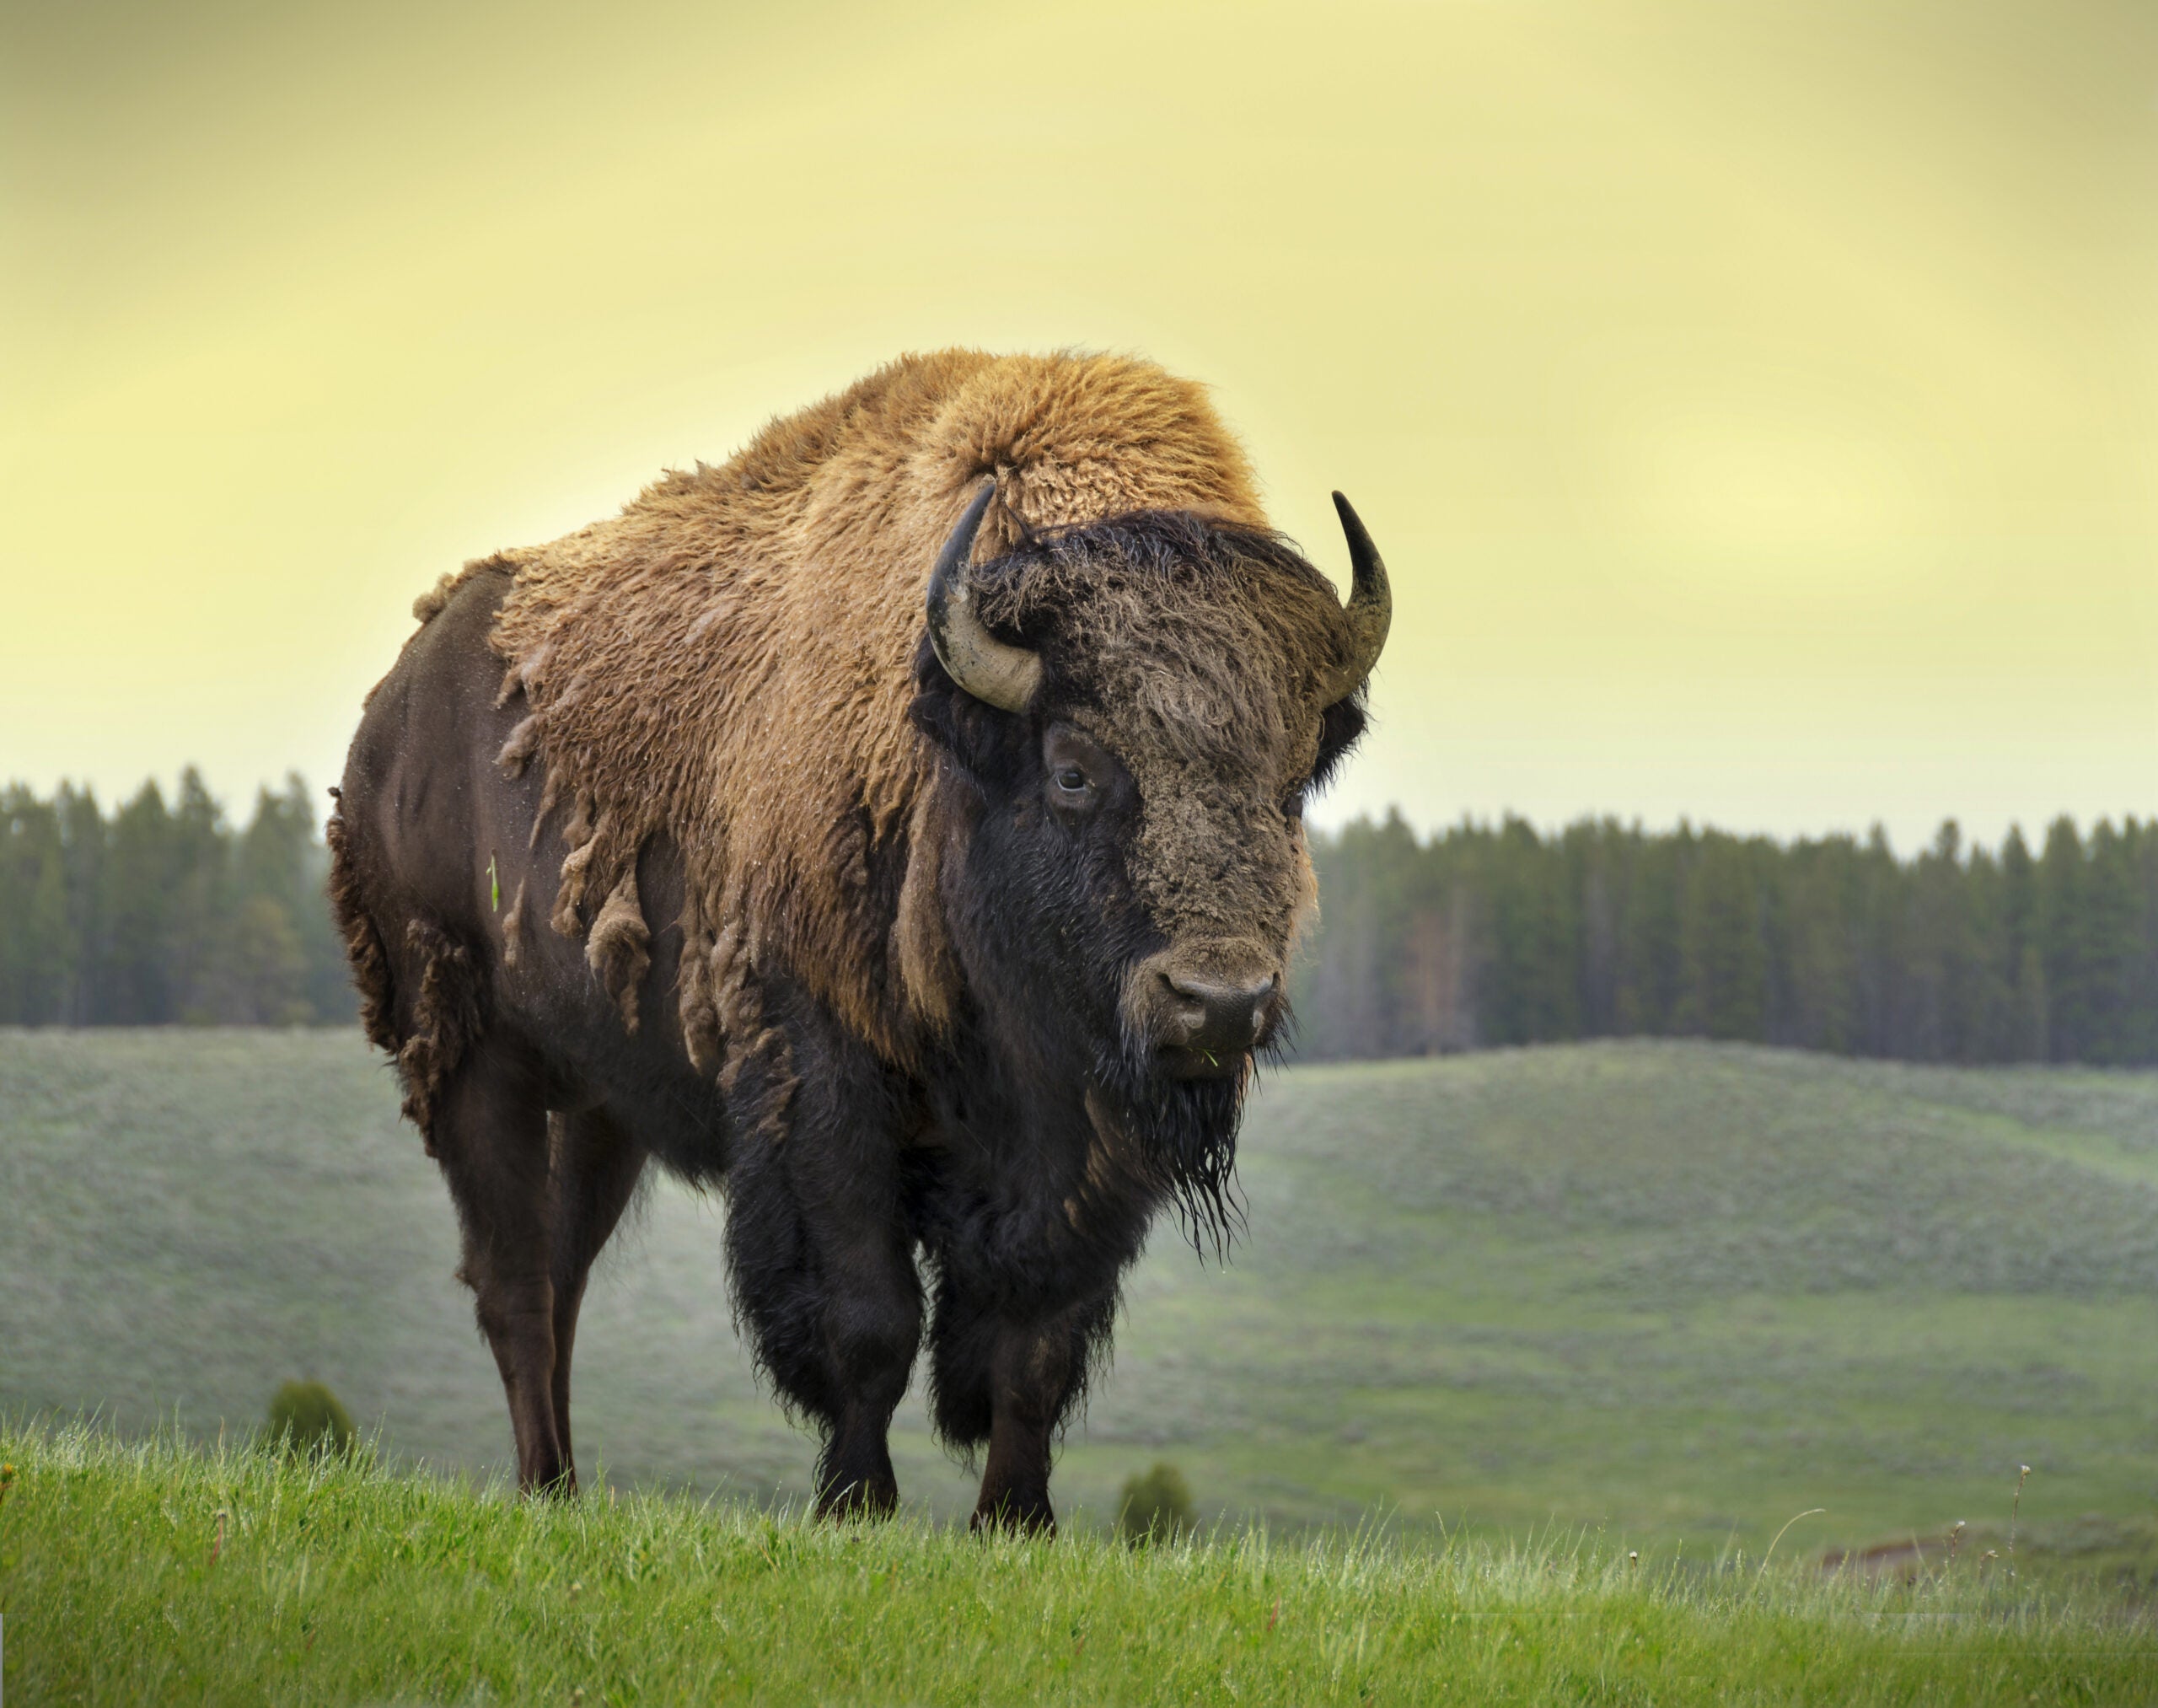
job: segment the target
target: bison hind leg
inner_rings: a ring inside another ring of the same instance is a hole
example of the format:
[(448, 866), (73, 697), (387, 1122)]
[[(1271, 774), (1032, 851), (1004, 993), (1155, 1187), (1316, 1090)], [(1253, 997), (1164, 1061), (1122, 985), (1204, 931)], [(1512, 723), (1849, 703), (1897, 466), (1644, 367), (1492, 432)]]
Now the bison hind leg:
[(553, 1319), (552, 1402), (565, 1488), (576, 1488), (576, 1472), (570, 1410), (571, 1366), (579, 1313), (591, 1268), (643, 1179), (647, 1152), (601, 1109), (550, 1116), (550, 1277)]
[(475, 1292), (476, 1323), (496, 1359), (513, 1421), (520, 1489), (567, 1492), (573, 1485), (555, 1410), (556, 1310), (550, 1233), (550, 1151), (547, 1113), (536, 1086), (506, 1052), (483, 1041), (438, 1086), (432, 1112), (432, 1143), (459, 1217), (464, 1247), (459, 1277)]
[[(459, 1276), (475, 1292), (476, 1321), (497, 1362), (511, 1415), (521, 1489), (568, 1491), (575, 1486), (566, 1442), (556, 1415), (556, 1306), (549, 1117), (540, 1092), (526, 1066), (486, 1026), (481, 971), (470, 948), (429, 920), (407, 921), (396, 978), (396, 1062), (405, 1093), (404, 1109), (441, 1168), (456, 1208), (464, 1240)], [(568, 1306), (572, 1323), (582, 1284), (581, 1268)]]

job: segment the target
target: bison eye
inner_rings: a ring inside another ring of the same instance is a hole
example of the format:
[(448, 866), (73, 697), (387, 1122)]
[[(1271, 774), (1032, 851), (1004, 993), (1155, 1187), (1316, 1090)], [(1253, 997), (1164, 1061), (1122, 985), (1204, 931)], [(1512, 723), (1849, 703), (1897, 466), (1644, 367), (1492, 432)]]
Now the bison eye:
[(1087, 771), (1076, 764), (1063, 764), (1051, 769), (1049, 795), (1051, 805), (1067, 815), (1076, 816), (1089, 813), (1098, 803), (1098, 790)]
[(1282, 799), (1281, 809), (1285, 818), (1293, 822), (1301, 820), (1304, 814), (1307, 785), (1300, 785)]
[(1058, 722), (1044, 731), (1043, 754), (1044, 792), (1049, 805), (1071, 819), (1094, 811), (1119, 775), (1116, 762), (1098, 743), (1073, 726)]

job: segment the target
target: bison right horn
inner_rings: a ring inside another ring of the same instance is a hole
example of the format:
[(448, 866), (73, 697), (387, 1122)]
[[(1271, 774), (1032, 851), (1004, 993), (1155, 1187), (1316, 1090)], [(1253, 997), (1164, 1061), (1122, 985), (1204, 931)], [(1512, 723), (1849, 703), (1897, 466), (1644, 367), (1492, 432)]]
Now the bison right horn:
[(1349, 634), (1350, 654), (1324, 685), (1323, 702), (1330, 705), (1347, 696), (1366, 679), (1377, 662), (1388, 636), (1391, 620), (1391, 592), (1386, 569), (1369, 533), (1345, 496), (1337, 490), (1332, 494), (1350, 551), (1353, 575), (1352, 590), (1343, 612)]
[(955, 684), (977, 699), (1006, 712), (1023, 712), (1037, 690), (1042, 673), (1042, 662), (1035, 652), (1000, 641), (991, 635), (975, 611), (968, 567), (975, 536), (995, 489), (994, 478), (985, 481), (941, 551), (929, 582), (926, 597), (926, 627), (937, 657)]

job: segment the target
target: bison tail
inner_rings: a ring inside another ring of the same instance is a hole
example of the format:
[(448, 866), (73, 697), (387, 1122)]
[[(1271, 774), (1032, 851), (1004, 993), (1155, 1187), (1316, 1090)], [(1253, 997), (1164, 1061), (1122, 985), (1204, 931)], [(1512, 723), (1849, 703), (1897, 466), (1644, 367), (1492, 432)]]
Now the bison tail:
[(341, 791), (330, 791), (341, 803), (330, 815), (324, 830), (330, 859), (326, 892), (333, 919), (342, 939), (359, 996), (362, 1025), (371, 1045), (394, 1055), (400, 1045), (395, 1027), (395, 991), (388, 959), (382, 940), (365, 906), (350, 834), (341, 810)]
[(481, 1029), (480, 978), (470, 950), (429, 921), (416, 919), (407, 925), (405, 947), (419, 969), (418, 996), (412, 1006), (411, 1029), (395, 1054), (405, 1093), (402, 1111), (422, 1132), (429, 1155), (435, 1154), (435, 1117), (445, 1086), (478, 1038)]
[[(331, 862), (327, 887), (333, 916), (342, 937), (360, 998), (362, 1023), (369, 1042), (395, 1058), (404, 1090), (403, 1113), (421, 1131), (433, 1155), (435, 1115), (446, 1084), (478, 1038), (481, 1029), (481, 982), (470, 949), (428, 921), (416, 919), (406, 924), (402, 964), (396, 969), (365, 897), (357, 850), (340, 806), (325, 826)], [(397, 996), (400, 982), (411, 996), (408, 1012), (400, 1013)]]

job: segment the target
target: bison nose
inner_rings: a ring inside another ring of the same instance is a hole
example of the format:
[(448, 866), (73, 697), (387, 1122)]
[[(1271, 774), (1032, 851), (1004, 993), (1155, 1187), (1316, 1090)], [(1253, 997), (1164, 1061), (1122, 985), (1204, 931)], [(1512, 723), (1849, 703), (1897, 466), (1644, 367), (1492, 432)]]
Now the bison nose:
[(1162, 975), (1175, 999), (1165, 1041), (1182, 1048), (1225, 1055), (1239, 1055), (1254, 1046), (1261, 1030), (1263, 1009), (1275, 993), (1278, 980), (1271, 975), (1261, 980), (1238, 983), (1217, 981), (1181, 972), (1165, 971)]

